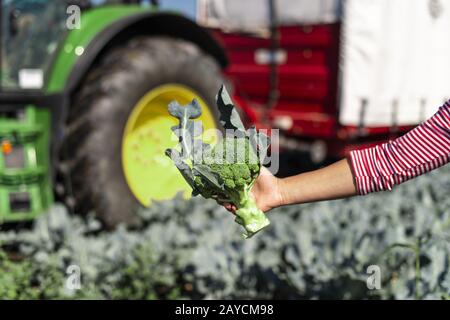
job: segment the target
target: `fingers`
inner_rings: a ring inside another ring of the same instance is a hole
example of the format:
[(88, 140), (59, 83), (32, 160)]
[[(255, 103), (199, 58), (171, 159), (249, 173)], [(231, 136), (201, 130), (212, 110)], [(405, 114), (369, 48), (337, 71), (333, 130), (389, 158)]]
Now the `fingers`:
[(218, 204), (221, 205), (227, 210), (234, 214), (237, 210), (237, 207), (233, 204), (231, 203), (229, 199), (226, 199), (226, 197), (222, 195), (221, 196), (217, 196), (215, 199)]
[(231, 204), (227, 204), (225, 207), (227, 210), (233, 213), (235, 213), (237, 209), (235, 205)]
[(234, 214), (235, 214), (235, 213), (237, 209), (238, 208), (234, 205), (230, 203), (218, 203), (220, 204), (227, 210)]

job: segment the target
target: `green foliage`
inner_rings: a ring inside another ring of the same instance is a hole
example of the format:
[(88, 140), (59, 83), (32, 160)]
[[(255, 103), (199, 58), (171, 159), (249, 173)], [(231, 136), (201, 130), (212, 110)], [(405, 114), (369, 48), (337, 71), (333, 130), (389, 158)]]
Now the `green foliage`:
[[(227, 298), (356, 299), (362, 298), (377, 299), (448, 299), (450, 291), (450, 168), (448, 166), (406, 183), (389, 192), (343, 200), (280, 208), (270, 213), (274, 218), (271, 228), (254, 236), (253, 241), (242, 241), (229, 214), (214, 202), (198, 198), (187, 201), (180, 198), (159, 203), (138, 213), (143, 223), (132, 230), (120, 228), (113, 232), (102, 231), (97, 221), (91, 217), (70, 216), (62, 206), (56, 206), (37, 220), (32, 229), (0, 232), (0, 242), (9, 248), (16, 247), (21, 259), (7, 259), (4, 253), (0, 255), (0, 298), (106, 298)], [(82, 273), (81, 290), (71, 291), (65, 289), (66, 267), (72, 264), (79, 265)], [(380, 266), (382, 290), (368, 290), (366, 284), (368, 266), (374, 264)]]
[(17, 261), (11, 260), (5, 252), (0, 249), (0, 299), (47, 299), (60, 296), (62, 285), (64, 280), (64, 276), (51, 260), (43, 269), (31, 260), (19, 257)]
[(35, 299), (39, 297), (39, 291), (33, 286), (32, 279), (33, 273), (31, 261), (27, 261), (15, 263), (9, 259), (5, 252), (0, 251), (0, 299)]
[(227, 135), (212, 148), (204, 143), (200, 138), (202, 131), (201, 123), (193, 120), (201, 116), (201, 108), (195, 99), (188, 105), (182, 106), (175, 102), (170, 103), (168, 107), (169, 113), (179, 120), (179, 125), (172, 128), (179, 140), (180, 151), (173, 149), (169, 149), (165, 152), (174, 162), (183, 176), (193, 189), (193, 195), (201, 195), (205, 198), (219, 199), (233, 204), (238, 208), (235, 221), (244, 227), (245, 232), (243, 235), (246, 239), (252, 236), (270, 223), (267, 217), (257, 206), (255, 202), (250, 196), (250, 190), (259, 174), (261, 165), (257, 153), (266, 151), (268, 144), (259, 143), (263, 140), (261, 136), (256, 140), (256, 130), (246, 130), (224, 86), (222, 86), (217, 96), (217, 105), (220, 112), (220, 121), (224, 130), (233, 130), (233, 136)]
[(180, 289), (174, 286), (173, 278), (164, 274), (158, 267), (152, 250), (147, 246), (139, 246), (134, 249), (129, 261), (122, 270), (120, 278), (112, 290), (111, 298), (116, 299), (155, 299), (163, 297), (170, 299), (176, 299), (179, 295)]
[[(13, 231), (0, 233), (0, 242), (7, 245), (8, 251), (20, 256), (21, 260), (15, 261), (10, 260), (5, 251), (0, 250), (0, 299), (137, 299), (178, 298), (180, 292), (174, 279), (163, 266), (158, 266), (150, 243), (141, 243), (137, 232), (129, 232), (122, 228), (110, 233), (100, 230), (100, 224), (93, 218), (70, 217), (63, 206), (55, 206), (46, 215), (39, 218), (31, 230)], [(66, 271), (69, 265), (78, 265), (81, 271), (81, 290), (71, 290), (66, 287), (67, 276)], [(10, 248), (15, 248), (12, 252)]]

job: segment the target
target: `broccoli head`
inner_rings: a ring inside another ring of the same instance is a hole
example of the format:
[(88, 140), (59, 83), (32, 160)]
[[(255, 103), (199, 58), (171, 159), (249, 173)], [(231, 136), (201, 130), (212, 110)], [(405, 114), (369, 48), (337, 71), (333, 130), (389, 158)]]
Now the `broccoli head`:
[(252, 197), (250, 192), (253, 185), (260, 172), (260, 163), (254, 151), (251, 146), (248, 137), (242, 138), (225, 138), (212, 149), (205, 157), (204, 163), (217, 178), (220, 187), (217, 187), (210, 183), (208, 178), (201, 173), (194, 170), (194, 186), (203, 197), (218, 199), (232, 203), (239, 209), (236, 212), (236, 221), (243, 226), (246, 232), (244, 236), (249, 237), (269, 224), (269, 221), (264, 213), (256, 206), (256, 202)]

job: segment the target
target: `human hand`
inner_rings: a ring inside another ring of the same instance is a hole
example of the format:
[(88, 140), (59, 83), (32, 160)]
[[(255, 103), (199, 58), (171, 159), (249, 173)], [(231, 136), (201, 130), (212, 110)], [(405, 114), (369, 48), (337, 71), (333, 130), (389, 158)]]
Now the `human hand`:
[[(266, 212), (278, 206), (282, 205), (283, 202), (281, 190), (281, 179), (277, 178), (265, 167), (261, 167), (260, 175), (259, 175), (254, 184), (251, 191), (251, 195), (255, 200), (258, 208), (264, 212)], [(221, 204), (229, 211), (233, 213), (238, 209), (234, 204), (228, 203), (218, 203)]]

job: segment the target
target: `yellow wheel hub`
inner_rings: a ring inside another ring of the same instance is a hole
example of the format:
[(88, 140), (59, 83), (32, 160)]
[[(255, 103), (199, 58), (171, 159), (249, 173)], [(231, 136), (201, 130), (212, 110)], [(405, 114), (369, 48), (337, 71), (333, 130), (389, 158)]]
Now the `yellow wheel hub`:
[[(132, 111), (124, 130), (122, 145), (122, 165), (127, 184), (135, 197), (143, 206), (149, 206), (152, 200), (163, 200), (173, 198), (180, 190), (186, 198), (190, 196), (191, 189), (174, 165), (171, 159), (165, 155), (165, 150), (178, 144), (176, 136), (171, 132), (171, 127), (177, 124), (177, 120), (168, 114), (167, 107), (170, 102), (175, 100), (182, 105), (186, 105), (196, 98), (202, 108), (202, 115), (198, 120), (202, 121), (205, 130), (216, 128), (216, 123), (213, 116), (204, 100), (192, 89), (178, 84), (168, 84), (154, 88), (141, 98)], [(207, 143), (214, 143), (214, 135)]]

